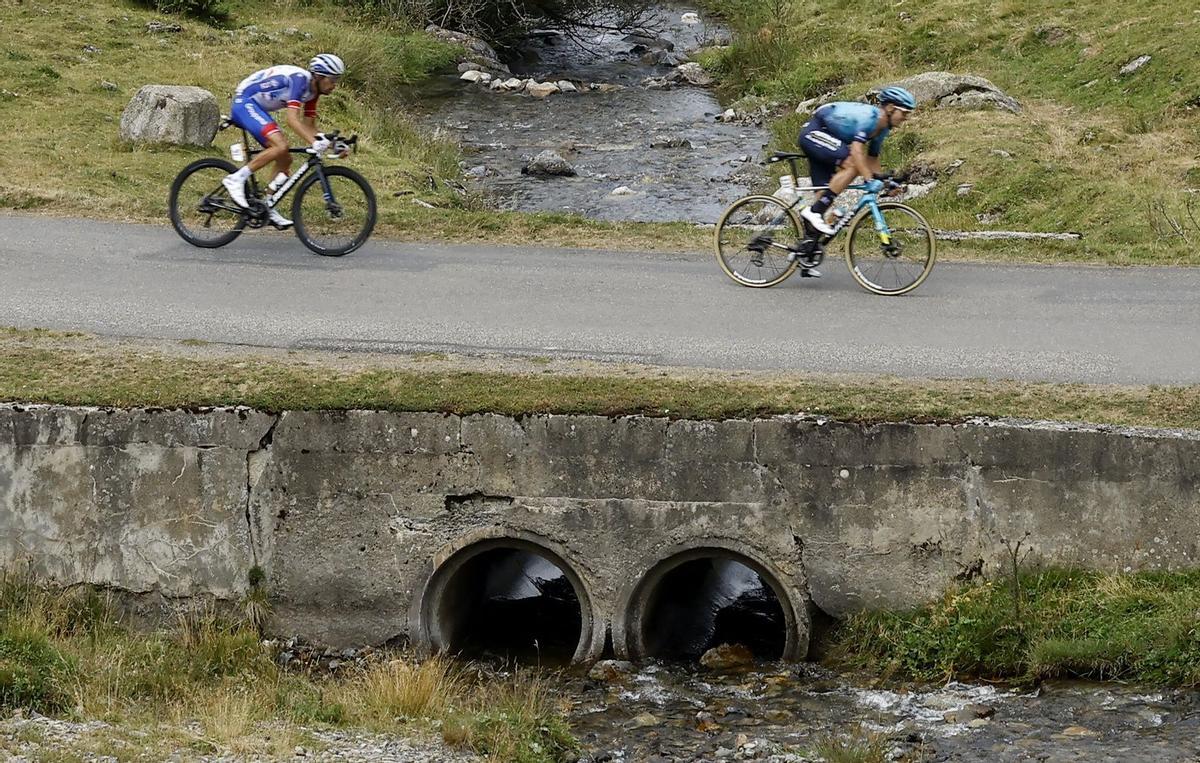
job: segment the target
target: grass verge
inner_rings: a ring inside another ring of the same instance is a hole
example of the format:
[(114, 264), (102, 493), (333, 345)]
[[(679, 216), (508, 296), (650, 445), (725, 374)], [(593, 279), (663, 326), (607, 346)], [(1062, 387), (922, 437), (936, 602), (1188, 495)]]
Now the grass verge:
[[(362, 667), (321, 674), (281, 669), (275, 659), (279, 647), (263, 640), (251, 622), (227, 620), (204, 610), (183, 617), (172, 631), (136, 632), (124, 624), (112, 602), (93, 588), (59, 590), (21, 571), (0, 572), (0, 712), (22, 709), (74, 720), (103, 720), (115, 728), (118, 737), (136, 736), (138, 750), (164, 760), (180, 749), (257, 759), (287, 756), (316, 729), (342, 729), (423, 738), (439, 733), (447, 743), (508, 763), (550, 763), (567, 759), (577, 748), (561, 710), (538, 679), (520, 675), (504, 680), (480, 677), (437, 657), (418, 663), (400, 654), (377, 653)], [(126, 746), (127, 738), (100, 740), (109, 748)]]
[(973, 416), (1013, 417), (1159, 427), (1200, 428), (1200, 387), (1129, 387), (974, 380), (915, 380), (892, 378), (730, 373), (628, 366), (572, 365), (536, 358), (522, 362), (507, 362), (504, 371), (490, 370), (493, 362), (435, 355), (375, 356), (360, 360), (338, 354), (250, 353), (208, 345), (118, 342), (89, 336), (33, 330), (0, 329), (0, 400), (71, 405), (185, 407), (207, 405), (246, 405), (264, 410), (363, 409), (457, 413), (643, 415), (712, 420), (804, 412), (850, 421), (954, 421)]
[(931, 605), (906, 613), (865, 613), (852, 616), (838, 631), (830, 654), (833, 661), (898, 677), (940, 681), (955, 677), (1030, 680), (1055, 677), (1082, 677), (1108, 680), (1124, 679), (1151, 684), (1190, 687), (1200, 686), (1200, 572), (1117, 574), (1084, 571), (1044, 570), (1023, 572), (1014, 579), (982, 582), (952, 589)]
[[(1187, 57), (1200, 43), (1200, 12), (1182, 0), (1166, 0), (1146, 14), (1119, 0), (1099, 0), (1084, 5), (1067, 0), (1006, 0), (930, 0), (915, 8), (878, 0), (850, 4), (827, 0), (704, 0), (704, 6), (725, 16), (736, 32), (732, 46), (703, 57), (730, 97), (748, 93), (784, 103), (786, 116), (774, 125), (776, 147), (791, 151), (804, 118), (790, 113), (798, 101), (834, 92), (836, 99), (858, 100), (873, 86), (929, 70), (984, 75), (1024, 104), (1023, 113), (923, 108), (885, 144), (885, 166), (924, 166), (941, 172), (939, 187), (915, 204), (937, 228), (1083, 232), (1083, 243), (1053, 247), (1018, 245), (946, 247), (952, 256), (1051, 261), (1092, 261), (1113, 264), (1200, 264), (1194, 241), (1200, 238), (1200, 214), (1192, 190), (1200, 188), (1200, 75)], [(1145, 54), (1150, 60), (1141, 68), (1122, 74), (1123, 66)]]

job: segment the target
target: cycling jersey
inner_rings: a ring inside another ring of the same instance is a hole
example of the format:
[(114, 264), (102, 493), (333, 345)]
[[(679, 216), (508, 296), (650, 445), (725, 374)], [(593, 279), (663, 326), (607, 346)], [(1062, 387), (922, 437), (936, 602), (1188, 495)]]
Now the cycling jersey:
[(279, 65), (262, 70), (249, 76), (236, 87), (235, 96), (252, 102), (267, 112), (277, 111), (285, 107), (294, 108), (304, 108), (304, 116), (315, 116), (317, 101), (320, 95), (316, 92), (311, 73), (299, 67), (288, 65)]
[(868, 153), (872, 156), (879, 156), (883, 141), (890, 131), (887, 127), (872, 139), (870, 135), (874, 132), (883, 112), (878, 107), (858, 102), (836, 102), (822, 106), (814, 113), (809, 125), (848, 143), (857, 142), (868, 143)]
[(304, 117), (315, 117), (318, 97), (311, 74), (302, 68), (288, 65), (280, 65), (259, 71), (249, 76), (237, 86), (230, 114), (234, 123), (253, 134), (263, 146), (267, 146), (269, 136), (281, 130), (268, 113), (285, 108), (303, 108)]

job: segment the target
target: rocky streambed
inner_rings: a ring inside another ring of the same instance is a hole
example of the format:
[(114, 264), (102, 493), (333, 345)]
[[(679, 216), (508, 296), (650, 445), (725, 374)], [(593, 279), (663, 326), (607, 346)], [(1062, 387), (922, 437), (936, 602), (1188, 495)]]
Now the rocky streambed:
[(763, 177), (762, 151), (769, 138), (766, 129), (752, 120), (727, 116), (699, 66), (688, 59), (697, 49), (727, 41), (727, 32), (689, 7), (669, 6), (656, 10), (645, 30), (635, 33), (615, 32), (589, 33), (578, 39), (548, 32), (534, 37), (522, 61), (500, 64), (485, 51), (469, 55), (462, 69), (432, 78), (404, 96), (405, 104), (428, 126), (460, 141), (466, 155), (464, 174), (469, 186), (484, 192), (498, 208), (525, 211), (561, 211), (607, 220), (714, 222), (726, 205), (749, 190)]
[(920, 761), (1194, 761), (1200, 759), (1200, 692), (1144, 689), (1116, 684), (1050, 682), (1033, 689), (956, 683), (918, 689), (870, 688), (864, 678), (830, 673), (809, 663), (722, 674), (699, 669), (654, 665), (562, 680), (561, 692), (575, 703), (571, 721), (585, 748), (585, 760), (666, 763), (733, 760), (759, 760), (780, 763), (821, 759), (813, 752), (822, 744), (875, 745), (886, 759)]

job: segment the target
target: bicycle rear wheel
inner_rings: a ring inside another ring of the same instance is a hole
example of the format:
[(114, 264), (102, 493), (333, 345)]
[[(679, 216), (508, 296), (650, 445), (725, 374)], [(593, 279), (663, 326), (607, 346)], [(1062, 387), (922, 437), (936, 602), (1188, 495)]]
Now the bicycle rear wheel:
[(898, 202), (880, 202), (878, 206), (889, 232), (881, 235), (876, 229), (870, 210), (866, 208), (850, 223), (846, 251), (847, 264), (854, 279), (865, 289), (875, 294), (891, 296), (902, 295), (920, 286), (929, 275), (936, 261), (936, 245), (932, 229), (924, 218), (914, 209)]
[(195, 246), (207, 248), (221, 247), (231, 242), (239, 236), (246, 224), (245, 218), (237, 205), (229, 196), (221, 181), (226, 175), (237, 170), (233, 164), (222, 159), (207, 158), (195, 161), (182, 170), (172, 184), (169, 196), (169, 214), (173, 227), (184, 240)]
[(330, 192), (327, 196), (316, 171), (302, 182), (293, 204), (293, 215), (296, 234), (311, 251), (324, 256), (343, 256), (361, 247), (369, 237), (376, 221), (377, 212), (375, 195), (368, 182), (358, 173), (346, 167), (334, 166), (321, 169), (328, 183)]
[(801, 223), (791, 208), (774, 196), (748, 196), (737, 201), (727, 209), (718, 222), (715, 234), (716, 257), (724, 272), (737, 283), (754, 288), (764, 288), (778, 284), (794, 273), (799, 264), (795, 259), (788, 259), (793, 247), (803, 239)]

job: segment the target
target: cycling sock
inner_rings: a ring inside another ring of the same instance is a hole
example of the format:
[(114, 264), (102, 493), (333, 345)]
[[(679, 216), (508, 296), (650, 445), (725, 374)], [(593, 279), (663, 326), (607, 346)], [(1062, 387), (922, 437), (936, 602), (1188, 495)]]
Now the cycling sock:
[(824, 215), (836, 198), (836, 194), (829, 190), (825, 190), (815, 203), (812, 204), (811, 208), (813, 212), (820, 215)]
[(245, 165), (231, 175), (243, 181), (248, 179), (252, 173), (250, 169), (249, 165)]

